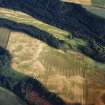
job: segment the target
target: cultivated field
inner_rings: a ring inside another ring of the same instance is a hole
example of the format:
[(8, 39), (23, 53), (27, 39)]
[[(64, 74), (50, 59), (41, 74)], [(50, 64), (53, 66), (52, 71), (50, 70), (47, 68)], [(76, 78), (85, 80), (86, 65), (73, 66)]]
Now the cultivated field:
[[(10, 36), (11, 34), (7, 48), (10, 52), (12, 56), (12, 60), (10, 65), (6, 65), (1, 72), (2, 74), (13, 78), (13, 83), (18, 82), (16, 81), (21, 80), (27, 76), (32, 76), (30, 77), (36, 78), (50, 90), (58, 95), (63, 99), (69, 103), (69, 102), (88, 103), (88, 105), (94, 104), (96, 105), (100, 105), (100, 99), (103, 104), (103, 100), (100, 98), (100, 94), (105, 91), (105, 82), (104, 84), (105, 78), (105, 64), (103, 64), (96, 62), (90, 58), (75, 50), (78, 45), (83, 45), (87, 44), (82, 40), (78, 39), (68, 39), (68, 35), (72, 34), (60, 29), (44, 23), (30, 16), (25, 14), (18, 11), (8, 10), (9, 9), (0, 8), (0, 17), (6, 19), (8, 19), (14, 21), (18, 23), (23, 23), (29, 25), (31, 25), (49, 33), (53, 36), (59, 40), (63, 40), (66, 44), (64, 45), (68, 45), (71, 46), (71, 50), (70, 48), (66, 51), (65, 51), (61, 49), (56, 49), (35, 38), (30, 37), (28, 34), (21, 32), (10, 30)], [(3, 26), (1, 30), (7, 30)]]
[(23, 100), (21, 100), (11, 92), (7, 90), (0, 87), (0, 105), (27, 105), (23, 102), (21, 101)]
[[(8, 48), (13, 57), (11, 67), (12, 68), (8, 67), (7, 66), (7, 70), (3, 71), (2, 73), (15, 79), (15, 81), (22, 79), (27, 75), (37, 79), (41, 82), (51, 91), (55, 93), (61, 97), (68, 102), (80, 102), (84, 103), (86, 101), (85, 100), (89, 100), (87, 102), (95, 103), (96, 101), (92, 99), (98, 97), (99, 97), (100, 92), (104, 91), (105, 90), (104, 85), (105, 75), (104, 71), (105, 65), (100, 64), (96, 63), (92, 60), (77, 52), (75, 52), (71, 50), (67, 52), (63, 52), (62, 50), (59, 50), (52, 48), (46, 44), (36, 39), (34, 39), (30, 37), (23, 33), (17, 32), (11, 32), (11, 36), (9, 41)], [(85, 94), (88, 89), (88, 95), (89, 99), (86, 99)], [(84, 85), (89, 86), (84, 90)], [(88, 84), (85, 84), (86, 81), (88, 80)], [(88, 76), (87, 80), (86, 80), (86, 76)]]

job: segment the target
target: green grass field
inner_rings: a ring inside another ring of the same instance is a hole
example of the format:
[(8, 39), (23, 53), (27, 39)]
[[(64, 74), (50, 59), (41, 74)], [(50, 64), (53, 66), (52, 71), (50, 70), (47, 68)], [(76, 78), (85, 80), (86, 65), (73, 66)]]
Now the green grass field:
[(0, 105), (27, 105), (23, 102), (21, 101), (23, 100), (21, 100), (11, 92), (7, 90), (2, 88), (1, 86), (0, 89)]
[(99, 7), (103, 6), (101, 7), (105, 7), (105, 0), (92, 0), (92, 4), (95, 5), (99, 6)]
[(105, 18), (105, 9), (99, 8), (92, 6), (85, 6), (86, 9), (90, 12), (103, 18)]

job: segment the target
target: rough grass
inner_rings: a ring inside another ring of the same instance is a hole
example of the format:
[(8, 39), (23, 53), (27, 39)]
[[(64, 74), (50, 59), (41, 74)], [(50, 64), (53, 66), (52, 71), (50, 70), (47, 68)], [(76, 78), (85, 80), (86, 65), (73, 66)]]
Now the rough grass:
[(101, 6), (99, 7), (103, 6), (101, 7), (105, 6), (105, 0), (92, 0), (92, 4), (94, 5)]
[(27, 105), (19, 99), (19, 98), (9, 91), (4, 89), (0, 87), (0, 105)]
[(85, 8), (90, 12), (103, 18), (105, 18), (105, 9), (104, 8), (100, 8), (95, 6), (82, 6)]

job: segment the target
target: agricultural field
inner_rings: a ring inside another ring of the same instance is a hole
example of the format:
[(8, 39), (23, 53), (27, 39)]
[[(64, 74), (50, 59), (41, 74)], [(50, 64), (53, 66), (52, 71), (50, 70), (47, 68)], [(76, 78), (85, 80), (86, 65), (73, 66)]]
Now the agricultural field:
[(92, 4), (100, 7), (105, 7), (105, 1), (103, 0), (92, 0)]
[[(42, 33), (41, 31), (41, 33), (37, 30), (35, 30), (35, 32), (33, 36), (26, 32), (14, 30), (8, 27), (2, 26), (0, 28), (0, 35), (4, 36), (5, 35), (6, 35), (5, 39), (8, 40), (7, 50), (8, 50), (11, 56), (11, 59), (5, 58), (6, 65), (5, 65), (0, 69), (0, 73), (5, 76), (7, 77), (11, 77), (12, 78), (11, 87), (19, 81), (20, 81), (28, 77), (39, 80), (50, 92), (54, 93), (61, 98), (67, 103), (80, 103), (84, 105), (103, 105), (104, 101), (105, 91), (105, 64), (94, 60), (90, 57), (86, 56), (77, 48), (81, 46), (86, 47), (87, 45), (87, 41), (82, 39), (83, 38), (71, 38), (73, 37), (72, 33), (59, 28), (55, 26), (50, 25), (22, 12), (4, 8), (0, 8), (0, 18), (2, 19), (6, 19), (10, 21), (13, 21), (15, 23), (13, 25), (17, 23), (32, 26), (39, 29), (44, 32)], [(50, 41), (46, 37), (54, 38), (54, 40), (53, 44), (58, 45), (60, 47), (56, 48), (50, 45)], [(5, 47), (6, 45), (2, 43), (0, 43), (1, 47)], [(43, 38), (45, 40), (40, 40), (40, 38), (35, 36), (39, 36)], [(49, 43), (44, 42), (47, 40)], [(47, 34), (43, 33), (46, 32), (49, 34)], [(8, 35), (9, 37), (10, 35), (9, 40), (8, 39)], [(103, 16), (104, 12), (101, 15)], [(63, 44), (61, 43), (59, 42), (63, 42)]]
[[(104, 90), (104, 82), (105, 76), (104, 71), (105, 65), (104, 65), (97, 63), (91, 59), (78, 52), (76, 52), (72, 50), (68, 50), (68, 52), (64, 52), (64, 51), (53, 48), (44, 43), (39, 40), (31, 38), (32, 37), (27, 36), (27, 34), (19, 32), (15, 32), (11, 31), (11, 36), (9, 40), (8, 47), (7, 47), (12, 57), (11, 65), (4, 67), (4, 69), (1, 73), (6, 76), (9, 76), (13, 78), (14, 83), (27, 77), (28, 76), (33, 77), (31, 78), (36, 78), (42, 83), (51, 91), (55, 93), (61, 97), (66, 101), (75, 103), (76, 102), (80, 102), (84, 103), (86, 99), (85, 99), (84, 95), (86, 90), (83, 89), (84, 86), (86, 81), (84, 76), (88, 76), (88, 80), (89, 84), (88, 88), (89, 100), (96, 96), (96, 94), (98, 98), (99, 93)], [(94, 100), (92, 100), (91, 103), (94, 103)], [(59, 83), (56, 82), (60, 81), (59, 82)], [(93, 86), (97, 85), (96, 86), (96, 87)]]
[(11, 92), (1, 87), (0, 88), (0, 105), (26, 105), (24, 102)]
[(90, 12), (94, 14), (103, 18), (105, 18), (105, 9), (100, 8), (92, 6), (86, 6), (83, 8), (85, 8)]

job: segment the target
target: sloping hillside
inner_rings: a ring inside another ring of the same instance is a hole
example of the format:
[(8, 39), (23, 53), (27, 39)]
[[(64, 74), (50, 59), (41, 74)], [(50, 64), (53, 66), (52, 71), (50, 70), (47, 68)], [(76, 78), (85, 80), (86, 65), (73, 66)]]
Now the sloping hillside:
[[(8, 30), (10, 37), (9, 42), (7, 48), (12, 56), (7, 63), (7, 59), (0, 58), (3, 63), (2, 67), (1, 74), (7, 77), (12, 78), (5, 83), (9, 84), (9, 88), (13, 90), (16, 94), (21, 96), (25, 100), (29, 101), (29, 95), (30, 91), (28, 91), (28, 99), (23, 90), (27, 85), (26, 91), (30, 85), (30, 84), (23, 85), (25, 79), (30, 77), (36, 79), (42, 83), (49, 91), (54, 93), (67, 103), (71, 105), (71, 103), (84, 104), (88, 103), (88, 105), (100, 103), (104, 104), (100, 96), (104, 97), (105, 83), (104, 84), (105, 76), (105, 63), (104, 65), (105, 59), (104, 53), (105, 39), (104, 41), (105, 33), (105, 20), (90, 13), (79, 5), (73, 4), (69, 4), (56, 1), (55, 4), (49, 0), (49, 5), (46, 3), (41, 1), (37, 2), (37, 6), (33, 9), (35, 1), (31, 2), (27, 0), (26, 2), (21, 1), (17, 4), (17, 0), (14, 0), (9, 4), (8, 0), (3, 0), (0, 4), (1, 8), (0, 9), (0, 24), (1, 28), (0, 31), (4, 30)], [(44, 90), (36, 101), (31, 100), (34, 104), (38, 103), (39, 105), (46, 101), (42, 101), (42, 103), (38, 102), (39, 97), (44, 97), (45, 100), (47, 95), (44, 96)], [(50, 100), (54, 105), (65, 105), (63, 104), (57, 104), (55, 100), (53, 103), (53, 95), (51, 95)], [(53, 10), (52, 8), (56, 3), (56, 6)], [(14, 88), (19, 87), (19, 90)], [(1, 83), (2, 86), (7, 87)], [(35, 100), (36, 98), (34, 93)], [(48, 105), (49, 104), (47, 100)]]
[(15, 95), (7, 90), (2, 88), (1, 86), (0, 89), (0, 105), (27, 105)]
[(105, 5), (105, 1), (103, 0), (92, 0), (92, 4), (98, 7), (103, 7), (104, 9)]

